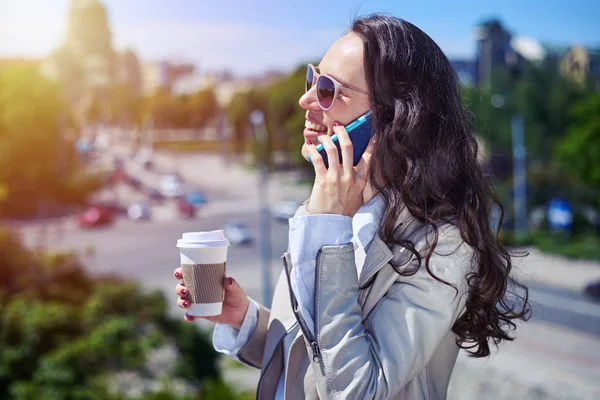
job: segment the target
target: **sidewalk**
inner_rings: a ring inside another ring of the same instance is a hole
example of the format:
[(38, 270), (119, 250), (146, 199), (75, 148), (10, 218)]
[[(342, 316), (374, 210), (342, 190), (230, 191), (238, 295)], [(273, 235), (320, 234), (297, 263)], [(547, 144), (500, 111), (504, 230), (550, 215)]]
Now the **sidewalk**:
[(565, 257), (543, 253), (537, 249), (532, 247), (524, 249), (530, 254), (526, 257), (522, 258), (514, 258), (513, 276), (521, 282), (533, 287), (538, 283), (558, 287), (574, 291), (579, 292), (589, 283), (600, 280), (600, 263), (591, 260), (571, 259)]
[(513, 342), (501, 344), (499, 351), (488, 359), (469, 359), (466, 353), (461, 352), (452, 376), (449, 391), (449, 399), (464, 400), (489, 399), (507, 400), (512, 399), (563, 399), (567, 400), (600, 399), (600, 339), (577, 331), (540, 322), (530, 322), (520, 324), (517, 331), (517, 337)]

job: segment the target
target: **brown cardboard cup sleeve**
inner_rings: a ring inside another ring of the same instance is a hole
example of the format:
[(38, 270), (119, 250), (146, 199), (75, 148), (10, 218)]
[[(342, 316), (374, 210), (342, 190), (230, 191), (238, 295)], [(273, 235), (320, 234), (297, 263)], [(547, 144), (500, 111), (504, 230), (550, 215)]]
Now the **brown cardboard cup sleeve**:
[(216, 264), (181, 264), (183, 279), (183, 283), (189, 292), (187, 298), (196, 304), (216, 303), (224, 301), (224, 292), (223, 281), (226, 275), (226, 263), (218, 263)]

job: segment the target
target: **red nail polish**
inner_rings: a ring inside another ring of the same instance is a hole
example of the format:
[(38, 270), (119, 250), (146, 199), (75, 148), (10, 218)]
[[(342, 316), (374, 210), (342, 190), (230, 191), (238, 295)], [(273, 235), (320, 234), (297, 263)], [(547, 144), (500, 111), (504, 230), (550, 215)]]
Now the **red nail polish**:
[(308, 140), (307, 138), (306, 142), (308, 145), (312, 145), (312, 144), (311, 140)]
[(194, 317), (190, 315), (187, 313), (185, 313), (185, 319), (189, 322), (190, 322), (194, 321)]
[(232, 286), (233, 284), (233, 278), (229, 278), (229, 285)]
[(179, 272), (175, 272), (174, 275), (176, 278), (177, 279), (181, 279), (181, 273)]
[(192, 303), (188, 300), (185, 300), (182, 304), (184, 308), (189, 308), (191, 304)]
[(336, 121), (332, 124), (335, 126), (342, 126), (342, 124), (340, 122)]
[(183, 296), (187, 296), (188, 294), (188, 290), (186, 289), (181, 289), (180, 293), (182, 297)]

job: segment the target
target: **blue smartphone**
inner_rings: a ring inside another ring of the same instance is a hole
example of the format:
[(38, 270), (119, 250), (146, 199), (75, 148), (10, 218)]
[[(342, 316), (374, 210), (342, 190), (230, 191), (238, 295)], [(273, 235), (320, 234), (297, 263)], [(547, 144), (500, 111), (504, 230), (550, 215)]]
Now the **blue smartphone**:
[[(353, 144), (353, 165), (356, 166), (360, 161), (363, 154), (366, 149), (373, 134), (371, 116), (371, 111), (369, 111), (354, 121), (347, 125), (345, 127)], [(329, 167), (327, 154), (322, 144), (319, 143), (316, 147), (317, 151), (321, 154), (327, 169)], [(338, 150), (338, 157), (341, 164), (342, 160), (342, 156), (338, 138), (335, 133), (331, 138)], [(308, 161), (312, 163), (311, 159), (309, 154)]]

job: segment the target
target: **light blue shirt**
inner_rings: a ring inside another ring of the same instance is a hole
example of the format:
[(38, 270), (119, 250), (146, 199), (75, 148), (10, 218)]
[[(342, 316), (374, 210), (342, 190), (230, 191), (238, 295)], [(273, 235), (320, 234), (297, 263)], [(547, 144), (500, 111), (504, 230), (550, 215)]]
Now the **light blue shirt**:
[[(301, 313), (310, 331), (314, 334), (314, 287), (316, 256), (319, 250), (325, 245), (341, 245), (353, 243), (356, 254), (366, 253), (371, 242), (377, 233), (385, 210), (385, 201), (379, 194), (358, 210), (354, 217), (332, 214), (317, 214), (294, 217), (289, 220), (289, 236), (290, 254), (293, 268), (290, 277), (292, 288), (297, 299)], [(213, 345), (216, 350), (240, 361), (237, 355), (252, 335), (256, 327), (258, 316), (258, 310), (256, 302), (250, 298), (250, 305), (239, 331), (231, 326), (224, 324), (217, 324), (213, 333)], [(284, 370), (279, 382), (275, 400), (284, 400)], [(363, 270), (364, 257), (357, 257), (357, 276), (368, 274), (369, 270)], [(287, 364), (287, 357), (292, 340), (284, 341), (284, 369)], [(293, 339), (293, 335), (288, 335)]]

